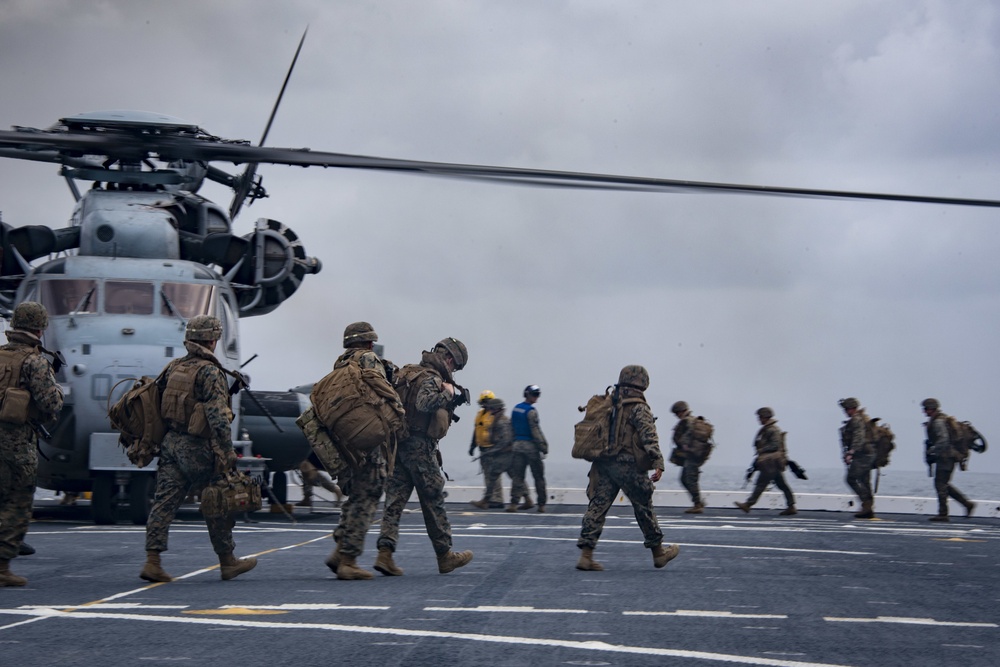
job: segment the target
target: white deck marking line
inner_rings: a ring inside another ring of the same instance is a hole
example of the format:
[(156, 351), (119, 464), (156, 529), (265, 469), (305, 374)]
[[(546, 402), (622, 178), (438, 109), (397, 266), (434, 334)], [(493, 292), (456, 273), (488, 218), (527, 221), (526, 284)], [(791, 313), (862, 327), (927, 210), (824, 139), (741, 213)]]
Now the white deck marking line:
[[(140, 603), (99, 603), (90, 605), (86, 609), (160, 609), (164, 610), (171, 609), (187, 609), (189, 605), (148, 605)], [(62, 611), (68, 609), (78, 609), (81, 605), (21, 605), (18, 609), (49, 609)]]
[[(686, 547), (751, 550), (785, 552), (841, 555), (876, 556), (881, 554), (874, 552), (816, 549), (774, 547), (766, 546), (728, 545), (674, 542), (680, 546)], [(487, 535), (480, 533), (467, 533), (455, 532), (453, 537), (492, 538), (507, 540), (513, 539), (551, 541), (576, 542), (576, 538), (545, 537), (510, 534)], [(601, 538), (600, 544), (620, 544), (641, 545), (641, 542), (634, 540), (615, 540)]]
[(673, 612), (665, 611), (623, 611), (622, 615), (639, 616), (672, 616), (695, 617), (731, 618), (738, 619), (786, 619), (789, 617), (784, 614), (756, 614), (736, 613), (724, 611), (685, 610), (679, 609)]
[(390, 606), (382, 606), (342, 605), (334, 603), (325, 604), (323, 603), (287, 603), (278, 605), (224, 605), (219, 609), (238, 609), (261, 610), (299, 610), (303, 611), (318, 610), (378, 610), (380, 611), (392, 609)]
[(908, 624), (928, 626), (963, 627), (971, 627), (994, 628), (1000, 627), (1000, 625), (994, 623), (972, 622), (961, 622), (939, 621), (929, 618), (917, 618), (880, 616), (875, 618), (853, 618), (831, 617), (824, 617), (824, 621), (839, 622), (864, 623), (885, 623)]
[(552, 614), (556, 613), (571, 614), (582, 614), (605, 613), (607, 612), (597, 612), (579, 609), (541, 609), (530, 606), (497, 606), (481, 605), (476, 607), (424, 607), (423, 611), (448, 611), (514, 613), (537, 613)]
[[(225, 627), (324, 630), (339, 632), (410, 637), (423, 637), (460, 640), (500, 644), (577, 649), (585, 651), (659, 656), (711, 661), (744, 665), (759, 665), (767, 667), (851, 667), (843, 664), (820, 663), (785, 660), (738, 655), (653, 647), (610, 644), (598, 640), (583, 641), (480, 634), (384, 627), (341, 625), (325, 623), (304, 623), (238, 620), (233, 619), (178, 617), (102, 612), (77, 611), (73, 612), (56, 612), (58, 618), (78, 620), (106, 619), (189, 624)], [(45, 614), (53, 613), (40, 611)]]

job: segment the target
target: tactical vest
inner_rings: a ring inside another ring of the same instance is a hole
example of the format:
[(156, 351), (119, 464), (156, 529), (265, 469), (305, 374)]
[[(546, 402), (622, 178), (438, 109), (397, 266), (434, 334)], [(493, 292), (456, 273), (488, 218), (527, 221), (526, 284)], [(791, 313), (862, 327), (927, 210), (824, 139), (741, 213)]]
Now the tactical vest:
[(534, 440), (534, 438), (528, 418), (528, 413), (535, 409), (533, 405), (527, 402), (523, 402), (516, 405), (512, 411), (511, 418), (514, 435), (514, 440)]
[(628, 418), (631, 414), (633, 409), (626, 406), (647, 402), (643, 398), (632, 397), (621, 399), (619, 403), (613, 443), (608, 450), (610, 456), (615, 456), (621, 452), (629, 452), (635, 457), (637, 466), (641, 471), (651, 470), (652, 462), (649, 455), (642, 446), (637, 430)]
[(174, 364), (167, 374), (166, 386), (161, 395), (161, 416), (173, 430), (204, 438), (211, 438), (211, 429), (205, 417), (204, 406), (194, 397), (194, 387), (197, 374), (205, 365), (215, 365), (207, 359), (195, 357), (190, 359), (182, 360)]
[(446, 435), (451, 423), (450, 413), (444, 407), (432, 412), (422, 412), (417, 409), (416, 402), (420, 386), (428, 375), (439, 376), (434, 370), (417, 364), (408, 364), (398, 371), (395, 380), (395, 387), (404, 407), (409, 434), (416, 436), (424, 436), (436, 439), (441, 439)]
[(488, 449), (494, 445), (491, 436), (496, 417), (490, 410), (482, 409), (476, 416), (474, 436), (475, 444), (481, 449)]
[(37, 415), (38, 411), (33, 398), (28, 390), (21, 388), (21, 376), (23, 365), (27, 358), (36, 352), (34, 348), (21, 347), (17, 349), (0, 350), (0, 408), (0, 421), (19, 425), (27, 422), (29, 418)]

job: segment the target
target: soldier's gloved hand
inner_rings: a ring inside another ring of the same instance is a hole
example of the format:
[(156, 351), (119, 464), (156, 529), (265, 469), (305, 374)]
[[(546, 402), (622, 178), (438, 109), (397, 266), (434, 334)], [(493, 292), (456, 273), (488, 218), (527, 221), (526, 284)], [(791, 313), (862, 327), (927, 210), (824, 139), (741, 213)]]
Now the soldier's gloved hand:
[(235, 451), (231, 449), (225, 451), (222, 460), (216, 460), (217, 473), (223, 473), (235, 469), (236, 463), (238, 458)]
[(470, 456), (474, 456), (476, 446), (473, 442), (473, 444), (471, 444), (469, 450), (469, 454)]

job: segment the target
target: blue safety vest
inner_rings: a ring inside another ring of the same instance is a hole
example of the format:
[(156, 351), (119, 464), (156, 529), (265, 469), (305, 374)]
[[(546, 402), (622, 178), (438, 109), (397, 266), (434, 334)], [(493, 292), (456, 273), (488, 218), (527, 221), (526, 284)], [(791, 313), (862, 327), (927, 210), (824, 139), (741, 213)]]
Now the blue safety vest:
[(532, 440), (534, 439), (528, 419), (528, 413), (535, 409), (533, 405), (527, 402), (523, 402), (516, 405), (512, 411), (511, 418), (514, 434), (514, 440)]

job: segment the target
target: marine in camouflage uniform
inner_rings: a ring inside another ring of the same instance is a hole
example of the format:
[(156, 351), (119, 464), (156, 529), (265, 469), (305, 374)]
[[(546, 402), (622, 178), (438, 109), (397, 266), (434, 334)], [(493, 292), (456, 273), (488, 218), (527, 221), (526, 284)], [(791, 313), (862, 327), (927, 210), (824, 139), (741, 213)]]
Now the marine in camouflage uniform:
[(478, 501), (471, 501), (472, 505), (481, 509), (488, 509), (498, 493), (502, 493), (501, 476), (505, 473), (510, 473), (513, 457), (512, 445), (513, 435), (510, 419), (506, 416), (504, 402), (500, 399), (495, 397), (484, 400), (484, 408), (493, 414), (493, 422), (490, 428), (489, 437), (489, 447), (480, 447), (480, 461), (483, 469), (485, 488), (483, 499)]
[(392, 560), (396, 549), (402, 512), (412, 493), (416, 489), (427, 532), (437, 556), (439, 572), (443, 574), (468, 564), (473, 558), (472, 551), (452, 552), (452, 536), (444, 501), (444, 478), (440, 469), (441, 462), (437, 443), (446, 434), (455, 407), (469, 398), (455, 387), (452, 373), (466, 366), (468, 354), (464, 344), (451, 337), (439, 342), (431, 352), (424, 351), (420, 365), (408, 365), (401, 370), (396, 385), (405, 408), (409, 436), (400, 444), (394, 471), (386, 485), (386, 496), (380, 535), (378, 541), (379, 556), (374, 568), (386, 575), (398, 576), (404, 573)]
[[(373, 523), (380, 499), (384, 490), (389, 466), (388, 459), (394, 455), (388, 446), (374, 448), (362, 458), (356, 467), (349, 467), (337, 477), (347, 498), (342, 506), (339, 523), (333, 534), (337, 547), (325, 562), (340, 580), (369, 580), (373, 578), (373, 574), (357, 565), (356, 560), (363, 552), (365, 536)], [(394, 370), (394, 365), (379, 358), (372, 348), (379, 337), (368, 322), (355, 322), (345, 328), (343, 340), (345, 351), (334, 364), (335, 369), (353, 360), (362, 369), (372, 369), (391, 383), (389, 368)]]
[(921, 403), (928, 420), (926, 424), (927, 439), (926, 462), (934, 467), (934, 485), (938, 500), (938, 514), (930, 517), (929, 521), (949, 522), (948, 498), (952, 497), (965, 507), (967, 517), (972, 515), (975, 504), (950, 483), (958, 457), (952, 446), (948, 423), (948, 415), (941, 411), (939, 400), (929, 397)]
[(853, 515), (857, 518), (874, 518), (874, 498), (871, 482), (871, 473), (874, 468), (876, 451), (869, 435), (869, 420), (858, 399), (852, 397), (840, 400), (839, 404), (848, 417), (841, 428), (841, 440), (845, 463), (848, 467), (846, 479), (847, 484), (861, 500), (861, 510)]
[[(189, 433), (190, 416), (187, 423), (178, 420), (177, 413), (163, 414), (166, 433), (161, 444), (154, 497), (146, 528), (146, 544), (147, 559), (139, 578), (154, 582), (168, 582), (173, 579), (161, 567), (161, 553), (168, 549), (168, 531), (178, 509), (187, 496), (200, 493), (216, 474), (234, 468), (237, 458), (232, 445), (230, 424), (233, 418), (226, 375), (213, 353), (222, 332), (220, 320), (214, 316), (200, 315), (191, 318), (186, 325), (184, 346), (188, 354), (169, 363), (157, 381), (161, 394), (161, 413), (165, 413), (167, 390), (186, 392), (197, 405), (203, 406), (206, 428), (197, 435)], [(212, 547), (219, 558), (221, 578), (227, 581), (254, 568), (257, 563), (256, 558), (235, 559), (232, 529), (236, 520), (230, 516), (205, 518)], [(181, 386), (183, 379), (171, 384), (171, 375), (189, 372), (194, 369), (193, 384), (188, 388)]]
[[(619, 492), (624, 492), (632, 504), (637, 522), (644, 535), (644, 547), (651, 549), (655, 568), (662, 568), (680, 552), (677, 545), (662, 546), (663, 535), (659, 527), (652, 503), (654, 484), (661, 478), (664, 468), (664, 461), (659, 448), (655, 420), (643, 394), (649, 383), (649, 374), (643, 366), (629, 365), (622, 369), (616, 391), (618, 404), (613, 425), (615, 442), (608, 450), (608, 454), (593, 461), (589, 475), (588, 495), (589, 505), (583, 518), (582, 529), (577, 545), (581, 550), (581, 556), (576, 566), (579, 570), (603, 570), (603, 565), (593, 560), (593, 551), (602, 533), (607, 514)], [(646, 477), (646, 470), (655, 470), (651, 477)]]
[[(56, 419), (63, 407), (63, 395), (49, 362), (41, 353), (41, 336), (48, 324), (48, 316), (44, 306), (34, 302), (23, 302), (14, 309), (10, 329), (6, 333), (8, 343), (0, 347), (0, 378), (7, 378), (8, 386), (27, 391), (30, 395), (28, 406), (28, 423), (18, 424), (0, 421), (0, 586), (25, 586), (28, 579), (13, 574), (9, 568), (9, 561), (18, 556), (29, 525), (34, 494), (37, 465), (37, 434), (31, 422), (47, 423)], [(19, 376), (14, 379), (18, 364), (20, 368)]]
[[(707, 443), (700, 442), (694, 436), (692, 428), (696, 418), (691, 412), (687, 403), (683, 401), (678, 401), (672, 406), (671, 410), (678, 419), (674, 427), (672, 439), (676, 449), (676, 454), (680, 461), (681, 469), (680, 482), (691, 496), (693, 504), (691, 508), (686, 509), (685, 513), (702, 514), (705, 506), (702, 501), (699, 484), (700, 470), (706, 459), (707, 452), (705, 450)], [(672, 456), (671, 462), (675, 462)]]
[[(527, 386), (523, 393), (525, 400), (513, 409), (511, 419), (514, 432), (513, 453), (513, 460), (511, 468), (512, 486), (512, 500), (506, 511), (512, 512), (534, 508), (526, 482), (526, 470), (530, 467), (538, 499), (538, 512), (544, 512), (547, 498), (547, 492), (543, 461), (548, 452), (547, 442), (540, 428), (538, 412), (534, 405), (540, 397), (540, 388), (536, 385)], [(524, 503), (517, 505), (519, 498), (524, 498)]]
[(758, 473), (754, 489), (749, 499), (742, 503), (736, 501), (735, 506), (748, 513), (768, 486), (773, 481), (779, 490), (783, 491), (787, 504), (787, 508), (778, 514), (785, 516), (797, 514), (793, 492), (784, 479), (783, 472), (787, 464), (787, 453), (785, 445), (785, 434), (777, 425), (773, 410), (767, 406), (756, 411), (761, 427), (755, 438), (754, 445), (757, 456), (755, 466)]

